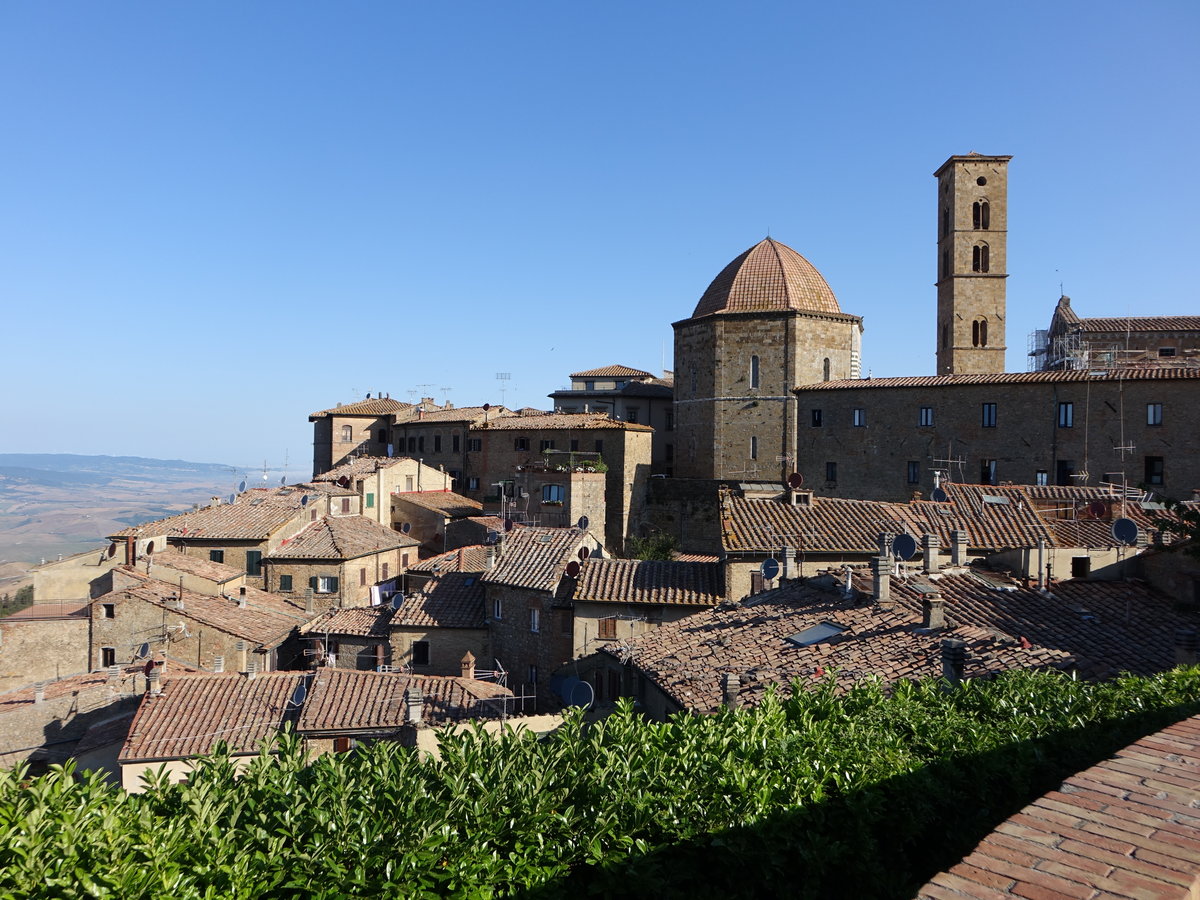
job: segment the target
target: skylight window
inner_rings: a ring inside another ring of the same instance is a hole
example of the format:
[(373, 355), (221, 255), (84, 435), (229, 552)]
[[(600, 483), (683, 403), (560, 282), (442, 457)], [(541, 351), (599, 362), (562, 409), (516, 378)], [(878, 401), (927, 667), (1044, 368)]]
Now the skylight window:
[(823, 642), (845, 631), (845, 627), (832, 622), (826, 621), (785, 638), (786, 642), (796, 647), (805, 647)]
[(1010, 501), (1008, 497), (991, 495), (983, 495), (982, 499), (984, 503), (999, 505), (1009, 505)]

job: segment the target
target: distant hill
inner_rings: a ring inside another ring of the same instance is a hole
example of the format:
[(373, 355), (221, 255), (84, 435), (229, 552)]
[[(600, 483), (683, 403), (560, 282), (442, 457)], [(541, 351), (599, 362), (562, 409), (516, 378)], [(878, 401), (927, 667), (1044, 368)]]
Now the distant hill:
[(233, 491), (239, 468), (227, 465), (147, 458), (58, 454), (0, 453), (0, 562), (33, 563), (91, 549), (103, 543), (105, 536), (126, 526), (174, 514)]

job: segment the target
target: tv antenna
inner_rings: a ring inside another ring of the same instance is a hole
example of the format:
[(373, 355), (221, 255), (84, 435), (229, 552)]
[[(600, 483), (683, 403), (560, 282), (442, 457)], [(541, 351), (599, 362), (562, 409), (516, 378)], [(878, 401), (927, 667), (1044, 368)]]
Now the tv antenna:
[(501, 405), (505, 405), (505, 395), (508, 388), (506, 382), (511, 380), (511, 372), (498, 372), (495, 376), (496, 380), (500, 382), (499, 389), (502, 401)]

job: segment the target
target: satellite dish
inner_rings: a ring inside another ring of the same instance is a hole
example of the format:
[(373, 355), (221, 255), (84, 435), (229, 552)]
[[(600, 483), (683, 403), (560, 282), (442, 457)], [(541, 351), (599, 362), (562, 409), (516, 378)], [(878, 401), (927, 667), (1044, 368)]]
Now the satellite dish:
[(483, 404), (482, 408), (485, 412), (489, 411), (491, 407), (490, 403), (486, 403), (484, 404)]
[(761, 563), (760, 571), (764, 580), (770, 581), (775, 579), (778, 575), (780, 571), (780, 564), (775, 558), (768, 558)]
[(584, 546), (579, 549), (577, 554), (580, 560), (585, 560), (589, 558), (591, 553), (590, 548)]
[(1103, 517), (1107, 509), (1106, 504), (1102, 501), (1097, 500), (1092, 503), (1089, 508), (1092, 517), (1098, 519)]
[(291, 705), (295, 707), (301, 706), (306, 698), (307, 688), (305, 681), (301, 680), (293, 692), (291, 699)]
[(110, 559), (116, 554), (117, 548), (117, 544), (113, 541), (109, 546), (107, 551), (107, 555)]
[(286, 475), (280, 477), (280, 485), (282, 486), (286, 484)]
[(153, 554), (155, 550), (155, 541), (151, 540), (148, 544), (146, 550), (146, 554)]
[(594, 699), (594, 690), (588, 682), (575, 676), (557, 676), (551, 680), (551, 689), (560, 696), (566, 705), (587, 708), (591, 706)]
[(338, 478), (336, 483), (340, 486), (344, 488), (348, 487), (350, 483), (350, 479), (346, 476), (342, 476)]
[(308, 495), (303, 495), (300, 501), (301, 506), (304, 507), (308, 505), (309, 499)]
[(1132, 519), (1122, 517), (1115, 520), (1111, 526), (1111, 532), (1117, 543), (1127, 546), (1134, 546), (1137, 542), (1139, 531), (1137, 524)]
[(573, 560), (566, 565), (566, 575), (571, 578), (576, 578), (580, 571), (580, 563)]
[(398, 610), (403, 604), (405, 599), (402, 594), (398, 594), (392, 598), (390, 606), (394, 610)]
[(150, 646), (149, 642), (144, 642), (139, 648), (135, 658), (137, 659), (148, 658), (150, 654)]
[(411, 530), (411, 523), (405, 521), (401, 526), (401, 533), (407, 535)]
[(944, 503), (949, 501), (949, 497), (943, 489), (939, 487), (934, 489), (931, 494), (931, 499), (935, 502)]
[(787, 483), (790, 488), (795, 489), (801, 488), (804, 482), (802, 474), (795, 472), (788, 476)]
[(227, 502), (231, 504), (236, 500), (236, 494), (232, 494), (227, 497)]
[(504, 521), (504, 529), (506, 533), (512, 530), (514, 526), (514, 521), (510, 518), (506, 518)]
[(892, 540), (892, 553), (897, 557), (904, 560), (911, 560), (916, 553), (917, 549), (917, 542), (911, 535), (905, 534), (899, 534)]
[(577, 523), (576, 527), (581, 530), (585, 530), (589, 527), (590, 521), (587, 516), (581, 516)]
[(240, 493), (246, 491), (247, 484), (245, 480), (243, 480), (238, 483), (237, 492)]

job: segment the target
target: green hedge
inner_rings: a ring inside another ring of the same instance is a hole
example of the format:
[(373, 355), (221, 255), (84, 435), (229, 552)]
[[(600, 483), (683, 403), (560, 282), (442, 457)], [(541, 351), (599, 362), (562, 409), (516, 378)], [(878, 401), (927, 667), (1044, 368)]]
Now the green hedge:
[(526, 734), (495, 738), (471, 732), (443, 738), (443, 760), (420, 762), (411, 751), (385, 743), (306, 763), (300, 740), (288, 734), (237, 778), (228, 757), (207, 758), (185, 786), (154, 778), (145, 794), (131, 796), (63, 766), (34, 779), (23, 769), (0, 773), (0, 897), (226, 898), (275, 897), (712, 896), (905, 897), (933, 873), (954, 863), (997, 822), (1058, 782), (1140, 736), (1200, 710), (1200, 670), (1195, 668), (1095, 685), (1052, 674), (1019, 672), (950, 690), (938, 682), (899, 685), (890, 697), (871, 685), (837, 698), (830, 683), (744, 711), (707, 717), (681, 715), (662, 725), (643, 721), (628, 707), (590, 728), (574, 718), (558, 733), (540, 741)]

